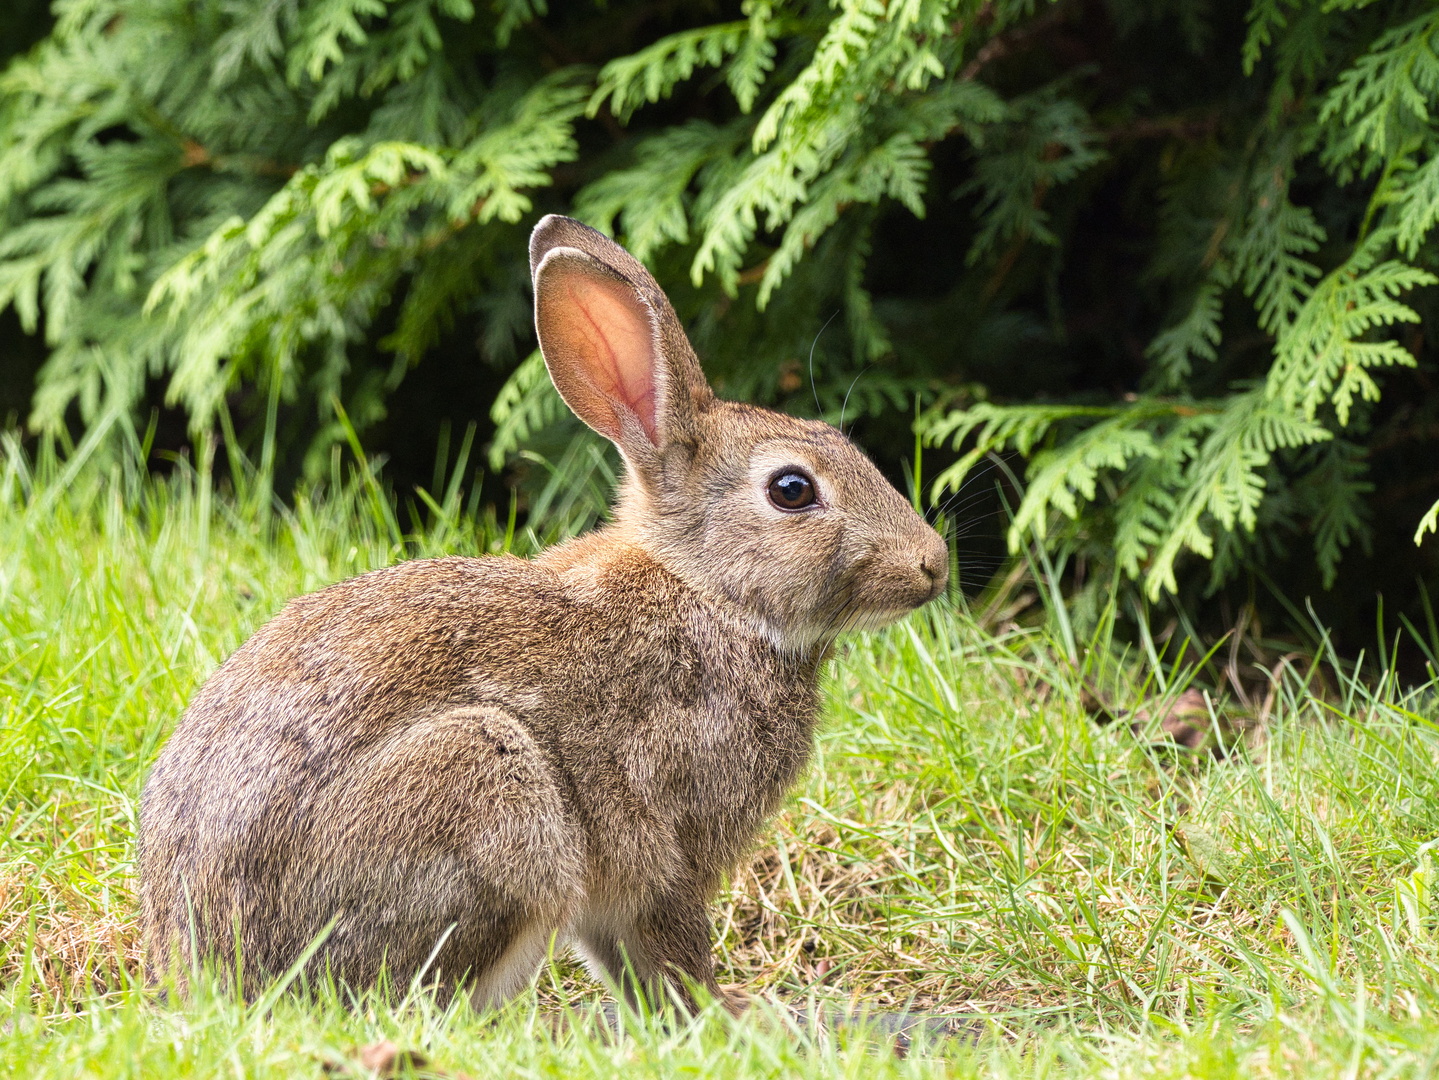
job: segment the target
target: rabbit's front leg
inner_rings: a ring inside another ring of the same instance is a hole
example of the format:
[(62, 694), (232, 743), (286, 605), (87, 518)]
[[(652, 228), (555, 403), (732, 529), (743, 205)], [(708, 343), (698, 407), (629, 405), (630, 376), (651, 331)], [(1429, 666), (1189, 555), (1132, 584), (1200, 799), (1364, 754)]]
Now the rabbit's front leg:
[(580, 949), (594, 970), (616, 986), (632, 1006), (638, 1006), (642, 998), (652, 1008), (661, 1007), (673, 994), (690, 1012), (696, 1010), (691, 986), (730, 1005), (714, 976), (711, 936), (707, 907), (697, 895), (670, 894), (658, 898), (636, 917), (621, 920), (594, 912), (575, 929)]

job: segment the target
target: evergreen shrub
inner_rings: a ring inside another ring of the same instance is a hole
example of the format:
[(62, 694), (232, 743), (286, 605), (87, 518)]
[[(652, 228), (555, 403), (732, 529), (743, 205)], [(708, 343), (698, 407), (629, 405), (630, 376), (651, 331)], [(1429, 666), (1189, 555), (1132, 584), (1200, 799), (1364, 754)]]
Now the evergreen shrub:
[[(556, 489), (599, 490), (612, 463), (562, 408), (533, 349), (524, 238), (540, 212), (568, 211), (621, 238), (668, 288), (723, 393), (856, 424), (889, 465), (924, 440), (924, 496), (942, 503), (988, 454), (1026, 458), (1006, 539), (1016, 553), (1038, 540), (1133, 581), (1152, 599), (1257, 572), (1329, 588), (1353, 545), (1398, 553), (1405, 572), (1432, 575), (1439, 523), (1439, 400), (1431, 335), (1439, 260), (1439, 6), (1421, 0), (772, 0), (547, 4), (540, 0), (59, 0), (17, 5), (0, 28), (13, 55), (0, 83), (0, 305), (46, 345), (26, 419), (34, 432), (84, 431), (87, 452), (136, 427), (161, 395), (199, 437), (215, 431), (270, 472), (283, 457), (319, 479), (348, 430), (377, 431), (400, 390), (457, 363), (493, 373), (488, 465), (546, 457), (551, 508), (592, 517), (600, 500), (553, 499)], [(0, 356), (20, 379), (20, 348)]]

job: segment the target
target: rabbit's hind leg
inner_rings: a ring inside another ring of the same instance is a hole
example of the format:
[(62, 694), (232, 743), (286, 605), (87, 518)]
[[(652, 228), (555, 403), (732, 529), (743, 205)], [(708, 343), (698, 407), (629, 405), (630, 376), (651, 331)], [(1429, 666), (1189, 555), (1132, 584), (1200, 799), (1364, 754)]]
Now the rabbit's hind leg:
[(383, 961), (394, 987), (401, 992), (419, 975), (442, 990), (466, 983), (477, 1005), (497, 1005), (524, 986), (538, 968), (553, 933), (567, 922), (582, 893), (584, 849), (580, 832), (566, 816), (555, 779), (533, 739), (509, 713), (494, 707), (465, 705), (419, 720), (357, 763), (317, 816), (330, 851), (314, 851), (320, 907), (340, 916), (325, 949), (327, 962), (348, 982), (373, 982)]

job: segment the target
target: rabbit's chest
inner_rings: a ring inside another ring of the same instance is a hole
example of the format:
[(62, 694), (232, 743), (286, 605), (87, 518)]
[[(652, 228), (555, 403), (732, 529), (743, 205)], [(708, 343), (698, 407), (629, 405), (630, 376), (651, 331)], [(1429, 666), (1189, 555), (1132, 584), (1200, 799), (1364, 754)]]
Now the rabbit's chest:
[(703, 858), (726, 861), (745, 849), (758, 825), (775, 810), (810, 758), (818, 704), (812, 681), (799, 673), (770, 673), (751, 665), (746, 679), (733, 678), (733, 669), (706, 668), (686, 694), (657, 695), (643, 717), (637, 717), (621, 748), (626, 784), (639, 801), (681, 834), (690, 853), (708, 852)]
[(550, 746), (577, 819), (611, 863), (632, 863), (633, 872), (645, 875), (677, 858), (715, 870), (726, 869), (748, 847), (758, 826), (774, 812), (809, 760), (818, 708), (815, 671), (796, 662), (786, 662), (760, 644), (730, 638), (709, 651), (676, 635), (660, 657), (621, 647), (589, 658), (571, 673), (574, 680), (554, 695), (539, 689), (528, 715), (542, 743)]
[(759, 827), (776, 811), (808, 762), (813, 743), (814, 710), (720, 692), (677, 708), (657, 709), (650, 719), (610, 745), (613, 757), (599, 767), (598, 783), (585, 784), (586, 819), (595, 825), (591, 835), (607, 850), (607, 872), (633, 881), (635, 889), (655, 878), (670, 879), (686, 865), (707, 881), (726, 875), (749, 848)]

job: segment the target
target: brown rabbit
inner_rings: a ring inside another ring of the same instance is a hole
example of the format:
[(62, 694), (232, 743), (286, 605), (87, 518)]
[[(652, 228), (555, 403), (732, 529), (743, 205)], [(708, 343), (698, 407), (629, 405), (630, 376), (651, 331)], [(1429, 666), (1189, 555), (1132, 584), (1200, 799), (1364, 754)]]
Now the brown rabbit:
[(807, 762), (818, 714), (818, 668), (838, 632), (883, 625), (941, 594), (949, 574), (946, 544), (834, 427), (715, 398), (666, 296), (639, 262), (598, 231), (554, 215), (535, 227), (530, 246), (539, 341), (554, 384), (575, 414), (618, 446), (627, 468), (613, 523), (526, 561), (511, 556), (407, 561), (294, 600), (235, 653), (200, 690), (149, 775), (141, 803), (140, 868), (144, 935), (152, 972), (182, 971), (198, 954), (229, 969), (239, 954), (246, 991), (291, 966), (333, 918), (334, 926), (309, 966), (357, 987), (375, 983), (383, 967), (402, 990), (421, 972), (444, 993), (463, 985), (479, 1005), (502, 1002), (532, 979), (556, 936), (631, 995), (698, 986), (717, 996), (706, 904)]

